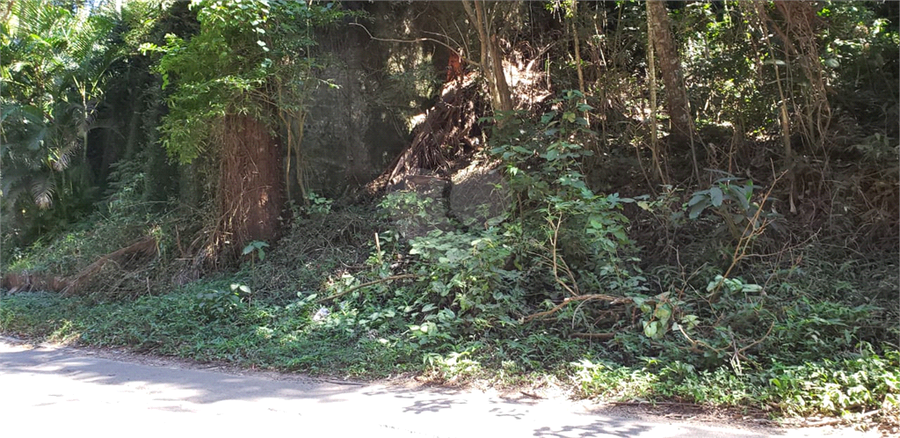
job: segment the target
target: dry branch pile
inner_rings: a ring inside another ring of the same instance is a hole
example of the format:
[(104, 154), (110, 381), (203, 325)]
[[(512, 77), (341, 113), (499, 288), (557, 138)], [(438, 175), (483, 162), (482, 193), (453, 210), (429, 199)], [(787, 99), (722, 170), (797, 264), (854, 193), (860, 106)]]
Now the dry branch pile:
[[(141, 272), (152, 259), (158, 256), (159, 252), (156, 239), (152, 237), (146, 237), (130, 245), (103, 256), (89, 265), (74, 276), (66, 280), (66, 286), (60, 291), (65, 295), (73, 295), (100, 292), (101, 287), (106, 293), (116, 293), (124, 281), (129, 277), (129, 273)], [(110, 277), (115, 277), (111, 283), (102, 280), (108, 276), (100, 274), (111, 269)]]
[(49, 291), (61, 293), (65, 295), (84, 295), (101, 293), (111, 295), (131, 294), (136, 296), (137, 292), (133, 284), (123, 287), (125, 282), (140, 277), (138, 281), (142, 284), (148, 281), (148, 277), (142, 275), (147, 269), (149, 264), (159, 256), (158, 242), (152, 237), (144, 237), (133, 244), (104, 255), (72, 276), (67, 277), (33, 274), (26, 272), (6, 273), (0, 282), (0, 287), (7, 289), (10, 294), (19, 292), (38, 291)]

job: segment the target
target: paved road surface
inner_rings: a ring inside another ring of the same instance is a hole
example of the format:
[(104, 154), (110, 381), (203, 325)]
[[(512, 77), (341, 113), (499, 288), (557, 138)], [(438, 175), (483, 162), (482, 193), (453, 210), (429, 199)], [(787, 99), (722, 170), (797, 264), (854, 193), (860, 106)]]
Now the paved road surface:
[(459, 438), (499, 437), (657, 437), (662, 438), (749, 437), (849, 436), (846, 431), (757, 429), (753, 430), (665, 420), (615, 417), (591, 408), (591, 403), (562, 400), (513, 400), (477, 391), (407, 389), (377, 384), (347, 385), (299, 378), (275, 379), (258, 375), (242, 375), (173, 366), (155, 366), (105, 359), (74, 349), (43, 346), (35, 348), (0, 337), (0, 437), (113, 437), (148, 436), (170, 438), (185, 436), (210, 437), (241, 436)]

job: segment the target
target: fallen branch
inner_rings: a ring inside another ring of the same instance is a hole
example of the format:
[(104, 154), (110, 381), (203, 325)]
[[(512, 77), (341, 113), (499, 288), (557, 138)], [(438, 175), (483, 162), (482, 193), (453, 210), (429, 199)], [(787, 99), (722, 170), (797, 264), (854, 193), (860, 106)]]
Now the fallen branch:
[(551, 309), (546, 311), (533, 314), (523, 319), (522, 322), (528, 322), (535, 319), (551, 315), (555, 313), (570, 303), (575, 302), (594, 300), (600, 300), (607, 301), (611, 304), (625, 304), (634, 302), (631, 298), (625, 297), (619, 297), (602, 294), (592, 294), (590, 295), (582, 295), (565, 298), (562, 302)]
[(133, 244), (115, 251), (103, 256), (88, 266), (67, 282), (68, 284), (62, 291), (62, 295), (70, 295), (77, 294), (84, 285), (88, 284), (97, 273), (107, 264), (111, 262), (117, 264), (120, 268), (128, 265), (142, 257), (151, 257), (159, 254), (156, 239), (152, 237), (146, 237)]
[(381, 283), (389, 281), (404, 279), (418, 278), (421, 276), (417, 274), (403, 274), (401, 275), (392, 276), (360, 284), (338, 293), (318, 300), (319, 303), (326, 302), (340, 297), (362, 288)]

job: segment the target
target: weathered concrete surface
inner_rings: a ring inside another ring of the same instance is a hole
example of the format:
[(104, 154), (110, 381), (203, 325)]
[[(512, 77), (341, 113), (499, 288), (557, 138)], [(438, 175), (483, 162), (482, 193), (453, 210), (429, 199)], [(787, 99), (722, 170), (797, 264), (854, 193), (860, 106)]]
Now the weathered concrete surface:
[[(616, 417), (593, 411), (588, 403), (559, 400), (511, 400), (480, 392), (453, 390), (412, 390), (376, 384), (344, 385), (294, 376), (266, 377), (183, 368), (176, 366), (151, 366), (93, 357), (75, 349), (46, 347), (30, 348), (0, 337), (0, 435), (50, 437), (91, 435), (96, 437), (143, 436), (163, 437), (192, 436), (265, 436), (274, 433), (305, 437), (620, 437), (710, 437), (823, 436), (824, 430), (745, 429), (649, 419)], [(850, 436), (846, 430), (832, 436)]]
[(453, 175), (452, 180), (453, 185), (449, 197), (450, 215), (460, 221), (463, 225), (483, 229), (489, 225), (488, 221), (492, 219), (501, 219), (509, 206), (509, 194), (506, 184), (496, 163), (482, 163), (477, 161)]

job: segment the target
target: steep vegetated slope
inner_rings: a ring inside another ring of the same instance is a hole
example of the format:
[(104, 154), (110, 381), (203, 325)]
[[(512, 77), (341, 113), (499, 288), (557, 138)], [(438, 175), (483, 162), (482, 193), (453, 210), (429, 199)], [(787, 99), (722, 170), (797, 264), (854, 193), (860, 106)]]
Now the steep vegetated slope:
[(898, 9), (892, 2), (321, 2), (206, 1), (63, 7), (19, 0), (0, 10), (2, 47), (2, 288), (0, 330), (9, 333), (285, 370), (370, 377), (409, 372), (448, 383), (475, 379), (508, 386), (557, 379), (584, 396), (629, 400), (662, 400), (752, 408), (757, 412), (876, 419), (886, 428), (896, 427), (900, 378), (898, 277), (898, 137)]

